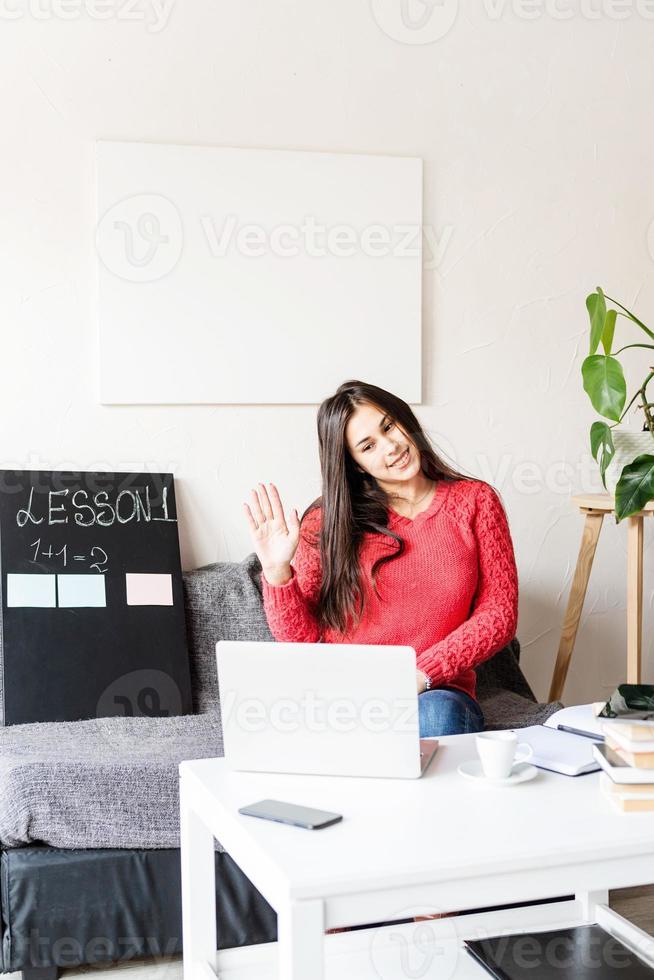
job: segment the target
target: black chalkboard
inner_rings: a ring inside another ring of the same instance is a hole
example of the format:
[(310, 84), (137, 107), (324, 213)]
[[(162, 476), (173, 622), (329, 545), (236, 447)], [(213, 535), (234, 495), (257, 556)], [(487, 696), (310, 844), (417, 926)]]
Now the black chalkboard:
[(0, 641), (0, 721), (6, 725), (38, 721), (72, 720), (117, 715), (179, 715), (192, 710), (174, 481), (173, 474), (26, 471), (0, 470), (0, 587), (2, 594)]

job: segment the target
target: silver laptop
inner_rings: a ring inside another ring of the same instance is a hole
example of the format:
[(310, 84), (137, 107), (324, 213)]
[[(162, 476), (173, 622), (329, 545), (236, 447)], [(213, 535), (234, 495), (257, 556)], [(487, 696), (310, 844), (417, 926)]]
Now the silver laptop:
[(412, 647), (348, 644), (218, 641), (216, 650), (226, 765), (236, 770), (347, 776), (418, 778), (424, 773), (439, 746), (436, 739), (419, 740), (418, 701), (416, 686), (416, 654)]

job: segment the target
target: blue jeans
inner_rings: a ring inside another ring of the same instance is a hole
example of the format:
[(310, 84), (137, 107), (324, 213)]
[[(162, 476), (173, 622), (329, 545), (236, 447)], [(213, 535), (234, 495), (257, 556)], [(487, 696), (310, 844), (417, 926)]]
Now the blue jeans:
[(423, 692), (418, 698), (419, 718), (419, 737), (430, 737), (483, 731), (485, 722), (482, 711), (477, 701), (461, 690), (447, 687), (441, 687)]

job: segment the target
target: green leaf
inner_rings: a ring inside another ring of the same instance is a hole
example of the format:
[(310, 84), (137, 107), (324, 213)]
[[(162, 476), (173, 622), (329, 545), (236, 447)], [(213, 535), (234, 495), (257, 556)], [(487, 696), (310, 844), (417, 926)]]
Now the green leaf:
[(627, 517), (642, 510), (645, 505), (654, 498), (654, 454), (642, 454), (624, 467), (616, 488), (615, 497), (615, 506), (616, 518), (618, 522)]
[(611, 349), (613, 341), (617, 316), (617, 311), (612, 309), (607, 311), (601, 340), (604, 350), (607, 355), (611, 355)]
[(596, 292), (589, 295), (586, 300), (586, 304), (590, 318), (591, 327), (590, 346), (589, 354), (593, 355), (597, 350), (604, 331), (605, 320), (607, 315), (605, 299), (602, 290), (598, 287)]
[(590, 355), (583, 361), (582, 368), (583, 386), (597, 412), (613, 421), (618, 421), (626, 400), (626, 383), (621, 365), (614, 357), (602, 355)]
[(605, 472), (615, 453), (611, 429), (605, 422), (597, 421), (591, 426), (590, 435), (591, 451), (594, 459), (599, 463), (601, 476), (603, 484), (606, 490)]
[(640, 320), (629, 310), (616, 300), (606, 295), (605, 298), (620, 308), (626, 316), (643, 329), (643, 330), (650, 338), (654, 339), (654, 333)]

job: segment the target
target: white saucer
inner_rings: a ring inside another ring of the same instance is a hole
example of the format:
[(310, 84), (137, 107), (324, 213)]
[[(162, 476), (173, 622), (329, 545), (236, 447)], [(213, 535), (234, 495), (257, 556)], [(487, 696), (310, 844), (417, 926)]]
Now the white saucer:
[(534, 766), (526, 762), (522, 762), (515, 764), (511, 773), (507, 778), (497, 779), (490, 779), (484, 775), (480, 759), (474, 759), (464, 762), (458, 766), (458, 772), (463, 776), (481, 783), (486, 783), (495, 786), (513, 785), (533, 779), (538, 774), (538, 769)]

